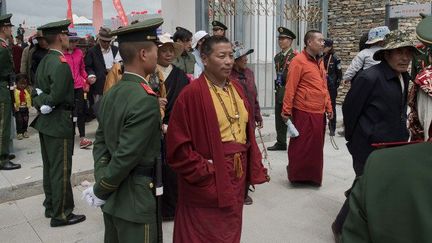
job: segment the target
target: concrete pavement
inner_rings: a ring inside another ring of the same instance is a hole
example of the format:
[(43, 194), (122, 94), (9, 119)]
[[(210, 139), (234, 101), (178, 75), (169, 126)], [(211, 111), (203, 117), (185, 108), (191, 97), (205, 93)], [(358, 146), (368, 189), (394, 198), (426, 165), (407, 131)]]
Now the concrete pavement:
[[(287, 156), (285, 151), (269, 152), (271, 182), (263, 185), (259, 185), (251, 195), (254, 200), (254, 204), (250, 206), (245, 206), (244, 211), (242, 242), (260, 243), (264, 242), (281, 243), (308, 243), (333, 242), (330, 225), (341, 206), (344, 199), (343, 192), (350, 187), (354, 177), (350, 156), (344, 145), (344, 139), (336, 136), (336, 141), (340, 148), (339, 152), (333, 149), (327, 135), (325, 144), (324, 178), (322, 187), (318, 188), (304, 187), (294, 187), (288, 183), (286, 174)], [(0, 236), (1, 242), (103, 242), (103, 220), (100, 210), (86, 206), (81, 197), (82, 186), (74, 186), (74, 192), (76, 208), (74, 213), (84, 213), (87, 217), (86, 221), (76, 225), (59, 228), (50, 228), (48, 219), (44, 218), (42, 202), (44, 197), (41, 190), (42, 166), (37, 135), (32, 130), (32, 137), (27, 140), (15, 141), (17, 156), (16, 162), (22, 163), (23, 169), (12, 172), (2, 171), (0, 177), (0, 197), (3, 202), (0, 206)], [(74, 185), (78, 185), (82, 180), (87, 179), (91, 181), (93, 164), (91, 157), (91, 150), (82, 150), (76, 147), (73, 164)], [(274, 116), (265, 117), (265, 128), (263, 132), (268, 146), (274, 144)], [(164, 223), (164, 242), (172, 242), (173, 223)], [(89, 138), (94, 137), (94, 131), (97, 125), (95, 121), (87, 125)], [(8, 200), (4, 200), (3, 196), (7, 196)]]

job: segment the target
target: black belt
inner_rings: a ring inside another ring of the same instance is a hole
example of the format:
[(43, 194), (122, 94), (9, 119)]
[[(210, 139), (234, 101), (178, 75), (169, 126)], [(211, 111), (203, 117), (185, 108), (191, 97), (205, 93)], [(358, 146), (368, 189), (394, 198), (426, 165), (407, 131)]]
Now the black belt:
[(54, 108), (56, 109), (69, 111), (73, 111), (74, 107), (70, 105), (63, 105), (65, 104), (57, 106)]
[(149, 167), (137, 166), (132, 170), (132, 174), (143, 176), (152, 177), (154, 176), (154, 167)]

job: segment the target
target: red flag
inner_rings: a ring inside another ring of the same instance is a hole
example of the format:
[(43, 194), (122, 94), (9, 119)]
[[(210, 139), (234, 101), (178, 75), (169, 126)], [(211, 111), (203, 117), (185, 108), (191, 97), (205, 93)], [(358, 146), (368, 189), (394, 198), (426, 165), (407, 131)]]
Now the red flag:
[(72, 9), (72, 0), (67, 0), (67, 20), (68, 18), (71, 22), (71, 25), (69, 26), (70, 28), (74, 28), (73, 22)]
[(125, 26), (128, 24), (128, 19), (126, 15), (122, 5), (121, 0), (113, 0), (113, 3), (116, 10), (119, 15), (122, 25)]

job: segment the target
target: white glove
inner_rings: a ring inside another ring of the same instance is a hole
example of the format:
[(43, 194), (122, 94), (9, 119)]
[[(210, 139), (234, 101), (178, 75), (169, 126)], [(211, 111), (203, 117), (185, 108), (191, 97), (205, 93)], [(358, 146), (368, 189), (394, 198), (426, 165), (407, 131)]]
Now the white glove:
[(48, 113), (52, 112), (52, 108), (50, 106), (46, 105), (42, 105), (40, 108), (41, 113), (44, 114), (50, 114)]
[(37, 88), (36, 89), (37, 95), (39, 95), (43, 93), (43, 91), (41, 89)]
[(166, 124), (162, 124), (162, 130), (165, 135), (167, 133), (168, 125)]
[(90, 187), (83, 191), (82, 195), (82, 199), (85, 199), (89, 205), (90, 206), (95, 207), (99, 207), (105, 204), (105, 200), (100, 199), (95, 195), (93, 190), (93, 186)]

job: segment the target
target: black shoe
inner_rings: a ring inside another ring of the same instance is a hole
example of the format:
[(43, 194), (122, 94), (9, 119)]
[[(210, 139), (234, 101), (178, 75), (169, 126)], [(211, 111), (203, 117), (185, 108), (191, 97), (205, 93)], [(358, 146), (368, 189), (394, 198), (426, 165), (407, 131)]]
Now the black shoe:
[(287, 147), (286, 145), (282, 145), (278, 143), (276, 143), (272, 146), (267, 148), (268, 151), (284, 151), (288, 148)]
[(331, 227), (333, 234), (335, 242), (336, 243), (341, 243), (342, 241), (342, 237), (341, 233), (337, 231), (336, 227), (336, 223), (334, 221), (331, 226)]
[(330, 130), (329, 135), (330, 136), (335, 136), (335, 131)]
[(9, 154), (8, 159), (11, 160), (15, 159), (17, 157), (13, 154)]
[(21, 165), (20, 164), (16, 164), (10, 161), (8, 161), (5, 163), (1, 166), (0, 165), (0, 170), (11, 170), (20, 169), (21, 167)]
[(67, 217), (66, 221), (55, 219), (51, 219), (50, 225), (51, 227), (55, 227), (71, 225), (76, 224), (82, 222), (86, 219), (86, 216), (84, 215), (76, 215), (72, 213)]
[(247, 195), (244, 200), (244, 205), (252, 205), (253, 203), (253, 199), (248, 195)]

